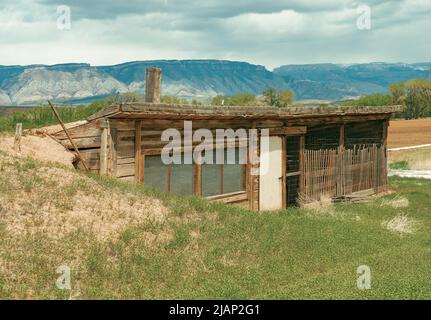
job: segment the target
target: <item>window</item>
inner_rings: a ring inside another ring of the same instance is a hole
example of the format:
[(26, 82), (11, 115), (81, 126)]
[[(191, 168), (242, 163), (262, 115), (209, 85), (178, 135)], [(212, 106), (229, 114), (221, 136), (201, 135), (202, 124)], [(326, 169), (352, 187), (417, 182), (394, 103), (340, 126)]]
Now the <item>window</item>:
[(159, 190), (165, 192), (170, 192), (176, 194), (184, 195), (193, 194), (193, 165), (181, 164), (175, 164), (167, 165), (163, 163), (160, 155), (153, 156), (145, 156), (144, 181), (145, 185)]
[[(163, 192), (172, 193), (182, 195), (189, 195), (194, 193), (194, 174), (197, 164), (176, 164), (166, 165), (163, 163), (160, 155), (146, 155), (144, 162), (144, 182), (145, 186), (155, 188)], [(228, 154), (224, 149), (224, 164), (202, 164), (201, 176), (201, 180), (202, 195), (207, 197), (209, 196), (222, 195), (246, 190), (246, 166), (242, 160), (241, 162), (239, 156), (246, 157), (246, 148), (241, 152), (238, 147), (235, 150), (235, 163), (231, 164), (227, 164)], [(216, 155), (217, 151), (213, 149), (213, 155), (214, 163), (216, 160)], [(187, 153), (182, 156), (190, 157), (192, 153)]]
[[(236, 148), (235, 153), (235, 164), (227, 164), (227, 157), (228, 157), (226, 149), (224, 153), (224, 164), (202, 164), (202, 192), (203, 196), (210, 196), (221, 195), (246, 190), (246, 184), (245, 180), (246, 174), (246, 167), (244, 164), (240, 164), (239, 156), (245, 156), (246, 149), (244, 152), (239, 152), (239, 148)], [(214, 150), (213, 155), (214, 163), (216, 158), (216, 150)]]

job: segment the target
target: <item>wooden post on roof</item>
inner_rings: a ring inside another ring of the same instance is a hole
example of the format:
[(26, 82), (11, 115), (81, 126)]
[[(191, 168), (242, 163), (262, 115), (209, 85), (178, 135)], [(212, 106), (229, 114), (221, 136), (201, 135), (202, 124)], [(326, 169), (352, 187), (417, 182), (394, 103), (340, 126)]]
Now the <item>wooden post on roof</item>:
[(16, 129), (14, 143), (14, 148), (13, 146), (14, 151), (19, 152), (21, 152), (21, 146), (22, 128), (22, 123), (17, 123), (16, 125)]
[(146, 73), (146, 102), (151, 103), (160, 103), (161, 85), (161, 81), (162, 73), (161, 69), (150, 67), (152, 68), (147, 68)]

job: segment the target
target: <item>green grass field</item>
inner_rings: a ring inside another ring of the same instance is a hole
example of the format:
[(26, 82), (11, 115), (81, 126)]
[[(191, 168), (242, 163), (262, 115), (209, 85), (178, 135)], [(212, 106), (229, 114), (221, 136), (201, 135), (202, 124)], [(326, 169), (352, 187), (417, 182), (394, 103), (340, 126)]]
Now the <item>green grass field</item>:
[[(169, 209), (168, 217), (162, 221), (151, 221), (125, 228), (118, 237), (103, 241), (98, 238), (96, 233), (79, 229), (58, 239), (52, 239), (44, 232), (29, 233), (31, 228), (18, 231), (18, 237), (8, 230), (7, 222), (0, 223), (0, 298), (109, 299), (200, 299), (204, 298), (227, 299), (431, 299), (431, 181), (394, 178), (389, 183), (394, 193), (364, 204), (338, 204), (334, 208), (318, 210), (291, 209), (275, 212), (258, 213), (193, 197), (180, 197), (165, 195), (141, 187), (107, 178), (76, 173), (72, 170), (31, 160), (12, 160), (3, 156), (0, 163), (0, 215), (16, 214), (16, 219), (23, 219), (30, 215), (35, 215), (33, 228), (43, 223), (44, 210), (74, 210), (81, 192), (96, 194), (101, 191), (111, 197), (116, 194), (132, 196), (136, 199), (157, 198)], [(63, 263), (69, 265), (72, 271), (71, 290), (61, 290), (56, 287), (56, 268)], [(400, 233), (388, 230), (383, 223), (401, 214), (411, 222), (411, 233)], [(370, 266), (372, 281), (370, 290), (359, 290), (356, 285), (359, 265)], [(47, 179), (42, 173), (47, 168), (56, 168), (58, 176)], [(12, 208), (8, 205), (15, 196), (19, 198)], [(59, 187), (57, 179), (61, 177), (64, 185)], [(25, 212), (24, 218), (16, 212)]]

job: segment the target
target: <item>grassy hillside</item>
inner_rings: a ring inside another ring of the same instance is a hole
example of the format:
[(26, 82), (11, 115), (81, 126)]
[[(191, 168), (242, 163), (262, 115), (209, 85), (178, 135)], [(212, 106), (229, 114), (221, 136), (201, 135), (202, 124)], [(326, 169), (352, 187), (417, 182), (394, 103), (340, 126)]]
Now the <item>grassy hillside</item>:
[[(0, 298), (113, 299), (122, 298), (152, 299), (157, 298), (273, 298), (277, 299), (292, 298), (370, 299), (377, 298), (431, 298), (431, 181), (402, 179), (391, 179), (391, 187), (395, 193), (366, 204), (340, 204), (334, 207), (307, 210), (293, 209), (267, 213), (258, 213), (193, 197), (179, 197), (164, 195), (141, 187), (106, 178), (83, 174), (51, 163), (44, 163), (29, 159), (19, 159), (0, 152)], [(56, 268), (63, 264), (69, 265), (72, 272), (72, 290), (56, 289)], [(369, 265), (372, 273), (372, 289), (363, 291), (356, 288), (357, 269), (361, 265)]]

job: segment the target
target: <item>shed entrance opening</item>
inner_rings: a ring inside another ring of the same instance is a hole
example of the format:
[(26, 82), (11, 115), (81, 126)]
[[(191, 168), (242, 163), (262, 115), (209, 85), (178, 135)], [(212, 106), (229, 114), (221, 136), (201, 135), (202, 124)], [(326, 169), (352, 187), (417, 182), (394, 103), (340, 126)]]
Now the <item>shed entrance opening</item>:
[(296, 206), (298, 203), (300, 179), (301, 174), (300, 157), (300, 146), (301, 136), (289, 136), (284, 139), (286, 139), (286, 184), (286, 206)]

